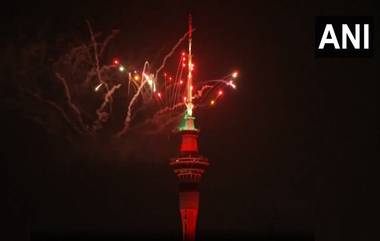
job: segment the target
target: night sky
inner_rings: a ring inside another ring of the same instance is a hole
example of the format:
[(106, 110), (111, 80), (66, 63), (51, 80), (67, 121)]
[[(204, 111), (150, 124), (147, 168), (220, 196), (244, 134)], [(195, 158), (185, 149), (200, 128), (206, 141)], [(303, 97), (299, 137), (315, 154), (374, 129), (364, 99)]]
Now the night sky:
[[(24, 116), (36, 110), (19, 100), (20, 76), (31, 74), (44, 89), (55, 88), (49, 84), (54, 61), (68, 42), (90, 41), (85, 20), (89, 20), (96, 31), (107, 33), (118, 28), (121, 32), (112, 43), (106, 58), (110, 59), (114, 56), (141, 66), (146, 57), (156, 64), (187, 29), (187, 14), (192, 11), (194, 28), (194, 56), (197, 66), (196, 79), (211, 79), (239, 68), (240, 74), (237, 91), (228, 91), (216, 108), (196, 110), (197, 124), (201, 130), (200, 143), (201, 154), (209, 158), (211, 165), (202, 182), (198, 231), (200, 239), (220, 237), (230, 239), (261, 237), (283, 238), (288, 237), (293, 240), (367, 240), (376, 228), (372, 206), (375, 202), (371, 195), (378, 190), (369, 164), (378, 159), (379, 139), (379, 52), (378, 9), (370, 1), (294, 1), (287, 3), (283, 1), (205, 1), (193, 2), (175, 1), (96, 1), (44, 3), (36, 1), (17, 3), (2, 7), (1, 22), (1, 100), (2, 156), (7, 175), (7, 235), (14, 237), (5, 240), (109, 240), (115, 237), (165, 238), (179, 239), (181, 229), (178, 209), (177, 180), (168, 164), (169, 159), (176, 155), (179, 141), (170, 130), (151, 137), (136, 135), (131, 143), (112, 145), (106, 138), (98, 143), (72, 144), (57, 135), (48, 132)], [(375, 17), (375, 56), (371, 58), (315, 58), (314, 53), (314, 17), (321, 15), (362, 15)], [(49, 46), (45, 59), (25, 67), (22, 51), (32, 44), (42, 42)], [(122, 113), (115, 116), (122, 123)], [(95, 148), (101, 150), (102, 155), (97, 155)]]

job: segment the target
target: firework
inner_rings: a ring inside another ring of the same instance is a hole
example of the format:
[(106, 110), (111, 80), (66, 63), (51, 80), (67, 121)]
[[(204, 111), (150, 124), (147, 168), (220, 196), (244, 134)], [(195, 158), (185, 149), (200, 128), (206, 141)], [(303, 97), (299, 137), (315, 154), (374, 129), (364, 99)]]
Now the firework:
[[(192, 32), (194, 31), (190, 21), (188, 32), (183, 35), (164, 58), (160, 66), (155, 71), (151, 68), (148, 61), (146, 61), (141, 71), (134, 70), (132, 76), (129, 72), (128, 84), (135, 87), (132, 98), (128, 104), (128, 108), (124, 123), (122, 130), (118, 132), (117, 136), (121, 136), (127, 132), (133, 117), (134, 106), (141, 96), (141, 100), (142, 105), (149, 105), (155, 102), (159, 107), (153, 116), (157, 117), (156, 113), (164, 113), (168, 110), (181, 112), (182, 108), (185, 107), (186, 114), (191, 116), (194, 108), (208, 106), (213, 106), (224, 96), (224, 88), (237, 89), (236, 80), (238, 76), (238, 70), (221, 78), (214, 80), (209, 80), (193, 82), (193, 76), (194, 64), (191, 51), (192, 39)], [(188, 38), (189, 43), (188, 52), (183, 51), (178, 54), (178, 63), (176, 69), (175, 74), (171, 75), (169, 71), (159, 74), (165, 67), (170, 58), (175, 54), (179, 46)], [(125, 70), (118, 59), (115, 59), (113, 63), (117, 66), (121, 72)], [(96, 91), (101, 85), (101, 83), (95, 87)]]
[[(66, 102), (61, 104), (58, 95), (57, 100), (48, 98), (49, 94), (35, 93), (31, 90), (27, 91), (31, 97), (38, 101), (42, 100), (60, 112), (62, 117), (77, 134), (95, 136), (99, 130), (105, 127), (113, 111), (114, 96), (116, 92), (124, 102), (125, 108), (116, 110), (123, 115), (123, 124), (117, 123), (114, 119), (114, 125), (118, 124), (120, 129), (115, 135), (119, 137), (127, 133), (130, 128), (140, 128), (146, 123), (154, 123), (159, 130), (184, 114), (192, 117), (194, 109), (215, 106), (225, 94), (227, 89), (233, 90), (237, 88), (237, 82), (238, 72), (236, 71), (214, 80), (202, 80), (194, 79), (193, 73), (195, 69), (196, 61), (192, 54), (192, 35), (195, 30), (190, 19), (188, 31), (181, 36), (159, 63), (152, 63), (147, 59), (141, 67), (137, 67), (136, 63), (123, 61), (119, 56), (107, 61), (104, 57), (105, 49), (111, 40), (119, 32), (115, 29), (103, 42), (99, 42), (99, 34), (94, 33), (90, 23), (86, 21), (90, 36), (90, 43), (75, 47), (62, 57), (56, 65), (55, 77), (59, 80), (62, 87), (61, 93), (65, 96)], [(143, 112), (145, 120), (133, 121), (139, 112)], [(186, 40), (188, 40), (188, 48), (184, 49)], [(197, 66), (197, 72), (203, 68)], [(89, 105), (90, 102), (98, 105)], [(149, 132), (145, 127), (144, 132)], [(91, 102), (88, 98), (92, 98)]]

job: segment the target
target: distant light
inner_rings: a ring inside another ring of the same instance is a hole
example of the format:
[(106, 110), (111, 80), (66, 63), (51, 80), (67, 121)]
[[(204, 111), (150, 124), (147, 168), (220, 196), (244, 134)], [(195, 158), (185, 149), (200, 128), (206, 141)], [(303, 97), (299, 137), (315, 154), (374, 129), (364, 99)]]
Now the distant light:
[(186, 67), (186, 64), (183, 64), (182, 66), (183, 68)]
[(157, 93), (158, 97), (161, 98), (161, 93), (159, 93), (161, 92)]
[(213, 101), (212, 99), (210, 102), (210, 105), (214, 105), (215, 103), (214, 99)]
[(218, 93), (219, 97), (221, 95), (223, 95), (223, 91), (221, 90), (219, 90)]
[(120, 63), (118, 59), (114, 59), (113, 62), (116, 66), (117, 65)]
[(184, 81), (180, 80), (180, 84), (183, 84), (183, 82)]
[(184, 97), (183, 99), (186, 103), (187, 98), (188, 97)]
[(122, 72), (125, 70), (124, 66), (120, 65), (122, 66), (119, 66), (119, 71)]
[(186, 61), (186, 58), (184, 57), (183, 56), (182, 61)]
[(184, 52), (182, 52), (182, 56), (185, 56), (186, 53)]
[(239, 77), (238, 76), (238, 72), (236, 71), (232, 73), (232, 77), (235, 78)]
[(169, 77), (170, 82), (172, 79), (172, 77)]
[(135, 82), (136, 81), (140, 80), (140, 76), (137, 74), (135, 74), (133, 78), (134, 78)]

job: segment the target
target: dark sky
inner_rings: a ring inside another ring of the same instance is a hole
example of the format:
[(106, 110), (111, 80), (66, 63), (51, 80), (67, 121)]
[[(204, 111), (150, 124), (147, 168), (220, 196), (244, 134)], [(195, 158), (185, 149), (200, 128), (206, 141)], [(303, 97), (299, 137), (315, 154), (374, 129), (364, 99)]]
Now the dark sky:
[[(313, 53), (314, 39), (314, 17), (321, 15), (361, 15), (374, 16), (378, 11), (370, 1), (294, 1), (290, 3), (271, 1), (200, 1), (189, 4), (185, 1), (117, 1), (41, 3), (35, 1), (28, 3), (16, 3), (2, 9), (2, 48), (12, 44), (22, 49), (28, 42), (43, 39), (49, 42), (68, 38), (86, 40), (88, 36), (85, 20), (90, 20), (96, 31), (107, 32), (119, 28), (121, 32), (110, 50), (126, 61), (134, 59), (140, 66), (146, 57), (157, 62), (186, 30), (188, 12), (192, 11), (194, 27), (194, 49), (199, 79), (209, 79), (239, 68), (241, 75), (237, 92), (229, 92), (221, 105), (211, 110), (197, 112), (197, 123), (201, 130), (200, 145), (202, 154), (210, 159), (211, 165), (201, 186), (201, 205), (198, 229), (201, 237), (219, 234), (246, 237), (258, 235), (271, 236), (293, 234), (323, 240), (367, 240), (375, 227), (371, 220), (371, 197), (375, 178), (369, 171), (370, 163), (377, 159), (379, 145), (379, 45), (378, 18), (375, 18), (375, 58), (316, 58)], [(11, 234), (37, 239), (38, 235), (75, 235), (79, 233), (141, 235), (145, 237), (153, 235), (177, 238), (180, 234), (176, 179), (168, 165), (168, 159), (176, 153), (176, 143), (169, 132), (146, 142), (143, 151), (124, 160), (93, 156), (90, 149), (85, 150), (67, 145), (59, 137), (50, 135), (23, 117), (12, 106), (13, 89), (18, 79), (7, 80), (8, 71), (4, 69), (2, 73), (2, 99), (7, 100), (2, 106), (2, 136), (8, 175), (8, 208)], [(1, 64), (9, 61), (2, 57)], [(50, 56), (57, 55), (52, 49)]]

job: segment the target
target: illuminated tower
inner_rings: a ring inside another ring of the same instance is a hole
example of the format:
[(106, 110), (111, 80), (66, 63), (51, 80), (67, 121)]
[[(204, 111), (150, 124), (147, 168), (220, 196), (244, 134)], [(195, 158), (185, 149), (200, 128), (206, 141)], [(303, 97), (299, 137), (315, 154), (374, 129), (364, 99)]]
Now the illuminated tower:
[(170, 164), (178, 178), (179, 182), (179, 207), (181, 216), (183, 240), (186, 241), (191, 241), (195, 240), (196, 228), (199, 204), (199, 193), (198, 186), (206, 169), (209, 164), (208, 160), (200, 155), (198, 149), (198, 139), (199, 131), (195, 126), (194, 122), (195, 118), (192, 111), (193, 107), (192, 98), (192, 67), (191, 44), (192, 39), (191, 36), (192, 29), (191, 20), (191, 16), (189, 16), (189, 48), (187, 86), (187, 95), (185, 99), (186, 112), (179, 128), (179, 132), (181, 136), (181, 140), (180, 151), (178, 156), (170, 160)]
[(179, 182), (179, 203), (182, 225), (183, 241), (191, 241), (195, 240), (195, 236), (198, 212), (199, 204), (199, 193), (198, 186), (206, 169), (209, 164), (208, 160), (200, 155), (198, 149), (198, 141), (197, 141), (199, 130), (194, 127), (194, 117), (185, 115), (182, 125), (180, 128), (180, 134), (182, 139), (180, 147), (180, 152), (178, 156), (171, 159), (170, 164), (178, 178)]

